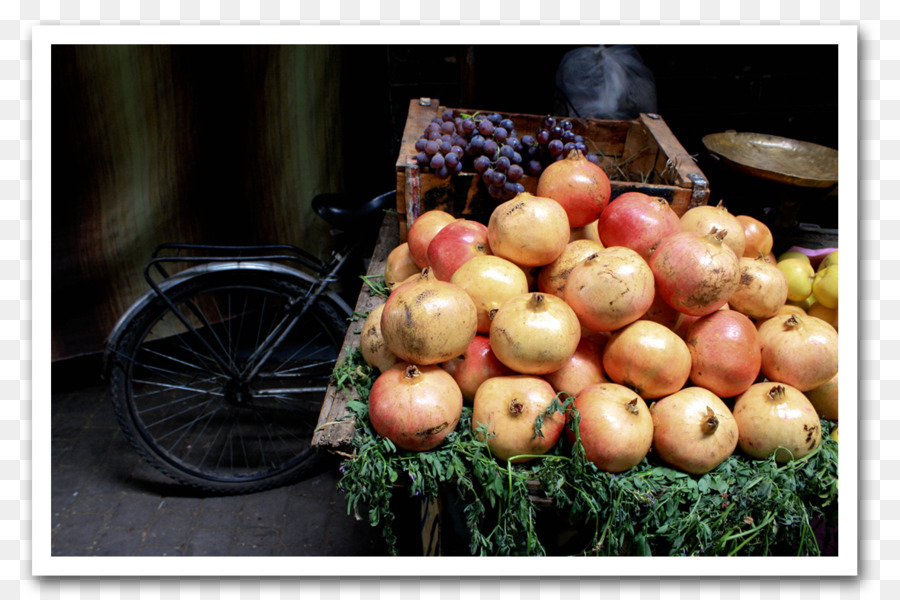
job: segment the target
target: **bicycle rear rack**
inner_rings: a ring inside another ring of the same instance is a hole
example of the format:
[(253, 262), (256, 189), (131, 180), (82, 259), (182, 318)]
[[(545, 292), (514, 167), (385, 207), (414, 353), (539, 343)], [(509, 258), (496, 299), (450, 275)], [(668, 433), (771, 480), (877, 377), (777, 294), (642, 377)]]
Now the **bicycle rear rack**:
[[(154, 268), (164, 280), (170, 276), (169, 272), (163, 267), (167, 264), (182, 263), (193, 263), (259, 261), (284, 262), (300, 264), (320, 275), (327, 275), (331, 270), (330, 266), (302, 248), (291, 245), (219, 245), (176, 243), (167, 243), (159, 245), (153, 252), (151, 259), (145, 264), (144, 275), (151, 287), (155, 287), (151, 272)], [(184, 251), (189, 251), (197, 254), (180, 254)], [(176, 252), (167, 256), (165, 252)]]

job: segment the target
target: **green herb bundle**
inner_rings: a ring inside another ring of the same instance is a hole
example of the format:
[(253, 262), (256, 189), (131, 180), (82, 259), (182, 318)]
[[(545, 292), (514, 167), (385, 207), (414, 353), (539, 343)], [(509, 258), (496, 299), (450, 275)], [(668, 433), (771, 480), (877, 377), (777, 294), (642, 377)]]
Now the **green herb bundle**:
[(477, 424), (473, 432), (470, 408), (464, 407), (459, 425), (436, 450), (418, 453), (400, 450), (372, 430), (368, 420), (366, 399), (375, 375), (356, 350), (336, 368), (338, 384), (355, 386), (362, 401), (350, 401), (347, 407), (356, 419), (353, 456), (342, 463), (340, 484), (348, 503), (348, 513), (367, 506), (370, 525), (380, 527), (391, 552), (397, 553), (396, 516), (391, 509), (396, 494), (433, 499), (450, 494), (463, 515), (469, 553), (482, 556), (501, 555), (539, 556), (548, 554), (587, 555), (760, 555), (821, 555), (814, 528), (816, 521), (835, 527), (837, 514), (837, 443), (829, 435), (834, 423), (822, 421), (823, 440), (818, 450), (802, 459), (781, 465), (772, 459), (756, 460), (736, 452), (710, 473), (696, 477), (673, 469), (651, 454), (631, 470), (618, 474), (603, 473), (585, 458), (578, 434), (578, 414), (569, 397), (554, 403), (547, 411), (565, 412), (576, 440), (570, 447), (562, 440), (548, 455), (520, 465), (494, 459), (486, 442), (487, 428)]

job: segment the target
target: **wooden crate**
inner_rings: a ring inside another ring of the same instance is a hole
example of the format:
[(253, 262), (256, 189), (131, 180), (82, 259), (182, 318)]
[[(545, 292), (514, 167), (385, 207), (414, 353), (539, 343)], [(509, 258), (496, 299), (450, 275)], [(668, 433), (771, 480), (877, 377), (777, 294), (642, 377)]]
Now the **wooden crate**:
[[(708, 203), (709, 186), (705, 176), (672, 133), (662, 118), (655, 114), (641, 114), (639, 118), (631, 120), (572, 119), (575, 132), (587, 138), (589, 148), (599, 155), (604, 168), (610, 176), (613, 198), (627, 191), (637, 191), (666, 198), (679, 216), (691, 207)], [(414, 144), (434, 117), (439, 117), (446, 108), (436, 99), (411, 99), (396, 166), (397, 188), (397, 206), (400, 224), (400, 240), (405, 240), (407, 226), (426, 210), (438, 209), (486, 223), (497, 201), (488, 195), (477, 174), (464, 172), (444, 181), (416, 165)], [(510, 113), (500, 113), (514, 121), (519, 135), (534, 134), (541, 125), (544, 116)], [(534, 193), (538, 178), (525, 176), (520, 181), (528, 192)], [(466, 109), (453, 109), (470, 114), (477, 111)]]

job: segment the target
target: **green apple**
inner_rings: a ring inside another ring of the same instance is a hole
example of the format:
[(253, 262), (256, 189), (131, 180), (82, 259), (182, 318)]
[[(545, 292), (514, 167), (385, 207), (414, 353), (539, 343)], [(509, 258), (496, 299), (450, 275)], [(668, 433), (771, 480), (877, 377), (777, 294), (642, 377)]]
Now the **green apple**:
[(813, 293), (820, 304), (828, 308), (835, 309), (838, 305), (838, 266), (836, 263), (819, 270), (816, 274), (813, 283)]
[(832, 265), (838, 264), (838, 249), (825, 256), (816, 270), (820, 271)]
[(785, 258), (779, 261), (776, 265), (778, 269), (782, 271), (786, 278), (788, 283), (788, 300), (798, 302), (806, 300), (813, 292), (812, 288), (815, 277), (815, 273), (808, 259), (795, 258)]

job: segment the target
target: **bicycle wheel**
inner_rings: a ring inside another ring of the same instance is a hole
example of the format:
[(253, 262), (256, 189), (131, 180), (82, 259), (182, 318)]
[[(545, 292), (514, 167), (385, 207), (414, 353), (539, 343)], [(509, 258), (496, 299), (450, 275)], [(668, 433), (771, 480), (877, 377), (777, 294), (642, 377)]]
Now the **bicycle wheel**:
[[(129, 441), (148, 462), (174, 480), (215, 492), (243, 493), (275, 487), (299, 478), (316, 460), (310, 444), (324, 396), (345, 333), (346, 322), (331, 303), (321, 297), (285, 334), (275, 330), (287, 320), (293, 302), (307, 292), (306, 282), (297, 277), (269, 270), (237, 269), (203, 272), (171, 287), (166, 293), (178, 312), (158, 296), (131, 317), (116, 345), (110, 377), (112, 399), (120, 425)], [(269, 354), (257, 355), (265, 340), (280, 338)]]

